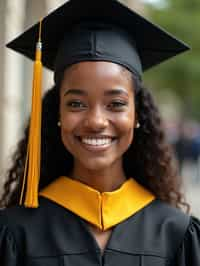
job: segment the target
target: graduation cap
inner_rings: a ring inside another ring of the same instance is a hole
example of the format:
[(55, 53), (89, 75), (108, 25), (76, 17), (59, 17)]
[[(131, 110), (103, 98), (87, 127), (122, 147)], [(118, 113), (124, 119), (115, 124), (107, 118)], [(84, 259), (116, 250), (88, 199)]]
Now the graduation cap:
[[(36, 24), (11, 42), (6, 46), (18, 52), (35, 61), (35, 70), (33, 86), (33, 91), (31, 121), (27, 156), (23, 188), (27, 182), (25, 206), (30, 207), (38, 207), (37, 192), (39, 180), (40, 160), (40, 150), (41, 110), (41, 93), (37, 93), (41, 86), (41, 41), (43, 45), (43, 49), (42, 61), (43, 65), (54, 72), (55, 82), (59, 82), (61, 75), (66, 67), (82, 61), (108, 61), (122, 65), (141, 78), (143, 71), (147, 70), (172, 57), (189, 49), (187, 45), (159, 27), (117, 1), (118, 0), (70, 0), (47, 16), (42, 21), (42, 31), (40, 22)], [(38, 42), (38, 30), (40, 27), (39, 40)], [(37, 43), (37, 47), (35, 56), (35, 44)], [(34, 133), (37, 129), (37, 134)]]

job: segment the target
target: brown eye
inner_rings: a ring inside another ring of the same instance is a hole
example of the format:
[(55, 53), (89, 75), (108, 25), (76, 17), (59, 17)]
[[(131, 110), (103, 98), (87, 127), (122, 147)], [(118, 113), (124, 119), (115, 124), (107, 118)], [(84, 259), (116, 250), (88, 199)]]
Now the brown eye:
[(118, 101), (113, 101), (110, 105), (109, 103), (109, 107), (113, 109), (121, 109), (125, 107), (126, 105), (127, 107), (127, 103), (126, 102)]
[(77, 109), (81, 109), (86, 107), (86, 105), (80, 101), (70, 101), (66, 103), (66, 106), (70, 108)]

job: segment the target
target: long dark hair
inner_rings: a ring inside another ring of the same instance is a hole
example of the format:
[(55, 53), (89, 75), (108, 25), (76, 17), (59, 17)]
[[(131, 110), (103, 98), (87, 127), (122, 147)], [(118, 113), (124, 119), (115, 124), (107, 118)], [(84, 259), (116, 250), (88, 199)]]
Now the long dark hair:
[[(172, 149), (166, 140), (164, 129), (158, 109), (156, 106), (149, 90), (145, 88), (137, 77), (132, 75), (135, 89), (135, 104), (137, 116), (140, 124), (140, 128), (135, 130), (133, 142), (129, 148), (123, 156), (123, 165), (126, 176), (135, 178), (139, 183), (154, 193), (156, 197), (178, 208), (185, 207), (189, 211), (189, 206), (184, 200), (181, 190), (181, 185), (174, 162)], [(43, 98), (42, 129), (42, 144), (41, 175), (39, 187), (41, 189), (58, 177), (62, 175), (68, 175), (73, 166), (73, 157), (66, 149), (61, 141), (60, 130), (57, 124), (59, 116), (59, 86), (55, 86), (46, 93)], [(8, 171), (6, 181), (4, 185), (4, 191), (0, 203), (1, 207), (6, 207), (16, 205), (19, 201), (26, 154), (27, 142), (28, 138), (29, 122), (25, 129), (23, 138), (18, 144), (16, 151), (13, 156), (13, 165)]]

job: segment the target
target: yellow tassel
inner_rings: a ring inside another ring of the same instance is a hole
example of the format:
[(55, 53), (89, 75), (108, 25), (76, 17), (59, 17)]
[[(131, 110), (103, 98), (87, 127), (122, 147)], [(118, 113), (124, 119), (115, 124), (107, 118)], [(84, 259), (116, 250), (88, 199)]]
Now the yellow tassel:
[(20, 199), (20, 205), (22, 205), (24, 191), (26, 186), (26, 192), (24, 206), (31, 208), (38, 208), (38, 188), (40, 175), (41, 153), (41, 124), (42, 102), (42, 92), (41, 88), (42, 84), (42, 65), (41, 58), (42, 54), (41, 31), (41, 22), (40, 20), (39, 39), (37, 45), (34, 66), (33, 82), (32, 95), (32, 107), (30, 121), (29, 136), (27, 150), (26, 160), (23, 181)]

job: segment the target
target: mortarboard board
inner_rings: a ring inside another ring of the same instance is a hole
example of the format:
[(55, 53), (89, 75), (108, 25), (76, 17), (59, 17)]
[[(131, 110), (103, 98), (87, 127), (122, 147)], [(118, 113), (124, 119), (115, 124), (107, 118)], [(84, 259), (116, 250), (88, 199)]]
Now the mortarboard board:
[[(43, 59), (42, 60), (44, 66), (51, 70), (55, 70), (55, 61), (58, 49), (66, 35), (68, 42), (73, 43), (70, 39), (73, 33), (73, 25), (80, 24), (86, 21), (91, 21), (90, 25), (96, 21), (101, 22), (105, 22), (105, 24), (110, 24), (114, 26), (113, 29), (110, 25), (110, 34), (115, 28), (119, 27), (129, 34), (129, 36), (132, 40), (138, 53), (142, 70), (144, 71), (176, 55), (189, 49), (188, 46), (165, 31), (158, 26), (153, 24), (146, 19), (117, 1), (115, 0), (101, 0), (97, 1), (91, 0), (70, 0), (44, 18), (42, 24)], [(35, 44), (37, 40), (39, 23), (37, 23), (13, 41), (7, 44), (7, 46), (33, 60), (35, 57)], [(99, 42), (103, 39), (106, 47), (110, 41), (108, 49), (113, 51), (113, 46), (119, 48), (115, 42), (111, 42), (113, 36), (106, 36), (102, 34), (99, 38)], [(131, 48), (121, 46), (123, 47), (118, 51), (119, 56), (124, 53), (128, 58), (130, 49)], [(84, 36), (79, 35), (79, 39), (72, 40), (85, 43)], [(74, 45), (67, 45), (68, 50), (74, 49)], [(123, 39), (122, 34), (118, 29), (118, 35)], [(80, 35), (85, 33), (80, 31)], [(76, 48), (79, 49), (82, 44)], [(119, 37), (117, 41), (121, 41)]]
[[(176, 55), (189, 49), (188, 46), (156, 25), (153, 24), (132, 10), (115, 0), (70, 0), (44, 18), (42, 22), (42, 27), (41, 38), (43, 45), (43, 52), (42, 61), (44, 66), (55, 72), (55, 81), (59, 81), (59, 73), (63, 71), (69, 65), (82, 61), (109, 61), (120, 64), (124, 66), (141, 77), (142, 72)], [(35, 59), (35, 43), (37, 42), (39, 22), (11, 42), (7, 44), (7, 46), (33, 60)], [(37, 204), (31, 204), (27, 203), (27, 207), (37, 207)], [(39, 179), (39, 172), (37, 172), (36, 179)], [(39, 154), (38, 149), (36, 153), (32, 151), (32, 154)], [(37, 128), (35, 122), (32, 128)], [(32, 138), (36, 138), (32, 131)], [(33, 140), (29, 140), (29, 147)], [(32, 158), (38, 162), (39, 158)], [(38, 124), (41, 120), (38, 116)], [(34, 167), (34, 161), (30, 164)], [(38, 180), (34, 185), (38, 186)], [(37, 190), (35, 196), (31, 196), (32, 198), (37, 196)], [(31, 118), (36, 116), (32, 113)], [(27, 163), (31, 160), (29, 156)], [(40, 145), (40, 139), (37, 145), (34, 146)], [(38, 103), (38, 99), (34, 102)], [(36, 93), (39, 97), (41, 95)]]

